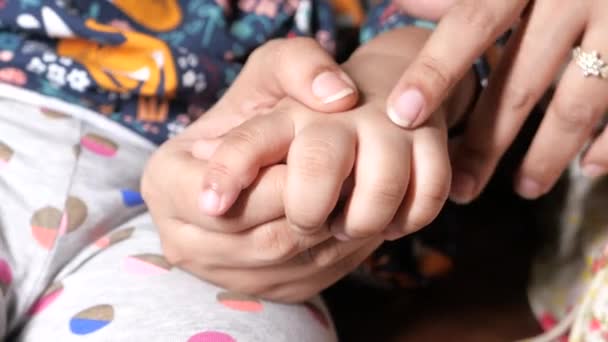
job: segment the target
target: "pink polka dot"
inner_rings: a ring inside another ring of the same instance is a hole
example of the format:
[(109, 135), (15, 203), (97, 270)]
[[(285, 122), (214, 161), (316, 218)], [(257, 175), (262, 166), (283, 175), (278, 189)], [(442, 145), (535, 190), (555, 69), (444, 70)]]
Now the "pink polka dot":
[(57, 230), (52, 229), (48, 229), (45, 227), (36, 226), (32, 226), (32, 232), (35, 238), (41, 246), (47, 249), (51, 248), (54, 242), (57, 235)]
[(68, 218), (66, 214), (63, 214), (59, 225), (57, 235), (60, 236), (65, 234), (67, 230), (68, 226)]
[(261, 301), (254, 297), (249, 296), (234, 292), (220, 292), (216, 297), (218, 301), (225, 306), (234, 310), (246, 312), (259, 312), (263, 310), (263, 305)]
[(52, 303), (61, 295), (63, 291), (63, 287), (59, 284), (52, 288), (50, 290), (31, 306), (28, 312), (29, 315), (34, 315), (42, 311), (46, 308)]
[(228, 334), (220, 332), (208, 331), (210, 332), (202, 332), (192, 336), (188, 340), (188, 342), (236, 342), (236, 340)]
[(95, 241), (95, 245), (99, 248), (105, 248), (110, 245), (110, 237), (108, 236), (104, 236)]
[(12, 281), (12, 272), (9, 265), (8, 264), (5, 260), (0, 260), (0, 283), (4, 285), (10, 285)]
[(140, 255), (138, 256), (130, 256), (126, 257), (123, 261), (123, 266), (125, 270), (129, 273), (139, 275), (152, 276), (167, 273), (170, 267), (162, 257), (153, 255)]
[(81, 145), (88, 150), (98, 155), (106, 157), (112, 157), (116, 154), (118, 146), (113, 142), (105, 138), (95, 134), (90, 133), (85, 136), (81, 138)]
[(247, 312), (258, 312), (263, 310), (263, 308), (262, 304), (256, 302), (236, 301), (225, 300), (225, 301), (220, 302), (225, 306), (235, 310)]

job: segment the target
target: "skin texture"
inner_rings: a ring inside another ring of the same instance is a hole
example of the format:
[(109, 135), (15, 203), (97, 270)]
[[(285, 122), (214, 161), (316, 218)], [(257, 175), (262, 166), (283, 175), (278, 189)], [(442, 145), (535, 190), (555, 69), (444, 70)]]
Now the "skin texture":
[[(418, 29), (403, 29), (380, 37), (359, 50), (342, 68), (360, 87), (360, 91), (329, 105), (347, 107), (360, 93), (363, 99), (356, 109), (342, 113), (322, 114), (300, 93), (295, 96), (285, 90), (282, 81), (270, 80), (271, 64), (263, 62), (273, 50), (292, 51), (288, 46), (263, 47), (249, 61), (242, 74), (218, 104), (180, 135), (164, 144), (151, 159), (142, 180), (143, 193), (160, 233), (165, 253), (170, 262), (202, 278), (229, 289), (279, 301), (294, 302), (311, 297), (353, 270), (384, 240), (382, 222), (368, 224), (378, 230), (374, 233), (364, 230), (368, 237), (341, 241), (331, 235), (329, 224), (322, 218), (340, 190), (335, 188), (348, 169), (338, 170), (353, 161), (351, 138), (376, 138), (362, 127), (377, 128), (391, 132), (386, 143), (406, 146), (406, 154), (415, 161), (422, 154), (424, 162), (412, 163), (413, 173), (436, 175), (434, 187), (426, 187), (424, 177), (412, 178), (402, 182), (410, 184), (407, 189), (400, 189), (405, 204), (386, 213), (383, 220), (398, 223), (398, 236), (418, 228), (436, 215), (446, 197), (449, 184), (449, 164), (447, 159), (445, 115), (438, 113), (434, 122), (415, 132), (405, 132), (391, 125), (381, 110), (384, 98), (396, 80), (397, 71), (402, 70), (427, 37), (428, 32)], [(323, 173), (327, 187), (320, 197), (331, 196), (320, 208), (321, 213), (314, 222), (296, 225), (285, 213), (301, 210), (288, 199), (299, 191), (297, 184), (315, 172), (325, 171), (326, 165), (313, 161), (318, 169), (298, 167), (298, 159), (306, 158), (307, 142), (313, 139), (322, 148), (335, 146), (335, 157), (325, 161), (339, 161), (331, 171)], [(254, 176), (238, 177), (227, 167), (210, 167), (209, 156), (228, 151), (221, 147), (226, 142), (253, 142), (253, 148), (261, 146), (262, 153), (268, 142), (276, 148), (259, 160), (257, 150), (248, 150), (249, 159), (236, 159), (237, 164), (243, 161), (256, 161)], [(246, 187), (239, 188), (233, 202), (225, 207), (221, 215), (205, 215), (201, 195), (208, 187), (208, 173), (223, 169), (229, 181), (249, 181)], [(347, 201), (341, 225), (346, 233), (366, 218), (357, 218), (358, 212), (347, 209), (355, 204), (356, 185), (351, 198)], [(277, 164), (274, 153), (283, 149), (287, 146), (298, 145), (304, 150), (289, 153), (287, 165)], [(386, 77), (381, 74), (368, 74), (370, 69), (359, 67), (373, 63), (386, 65)], [(265, 129), (275, 127), (271, 134), (249, 134), (243, 129), (259, 125)], [(296, 54), (288, 62), (304, 66), (309, 57)], [(287, 63), (271, 77), (286, 78), (291, 67)], [(314, 76), (317, 64), (299, 70)], [(314, 129), (327, 123), (332, 130)], [(414, 213), (414, 215), (395, 215), (392, 211)], [(366, 142), (372, 149), (386, 146)], [(252, 102), (251, 88), (259, 90)], [(295, 89), (310, 89), (305, 82)], [(279, 129), (286, 124), (299, 129)], [(221, 134), (233, 127), (240, 127), (227, 134)], [(271, 44), (292, 44), (290, 40)], [(430, 195), (424, 191), (439, 191)], [(469, 92), (456, 92), (466, 96)], [(367, 190), (363, 188), (361, 200)], [(400, 154), (399, 163), (405, 159)]]
[[(491, 45), (496, 37), (510, 27), (514, 27), (514, 31), (501, 59), (469, 120), (469, 124), (462, 139), (454, 146), (452, 158), (454, 171), (450, 198), (460, 203), (470, 202), (483, 190), (503, 154), (512, 142), (534, 105), (555, 81), (557, 87), (538, 132), (514, 179), (515, 190), (523, 197), (531, 199), (542, 195), (551, 189), (564, 169), (591, 139), (591, 145), (581, 159), (583, 169), (588, 176), (595, 177), (608, 174), (608, 135), (602, 130), (596, 139), (594, 132), (608, 106), (608, 82), (595, 77), (584, 77), (580, 68), (571, 61), (571, 48), (579, 44), (587, 53), (596, 49), (605, 60), (608, 53), (605, 38), (608, 31), (608, 25), (604, 19), (608, 13), (608, 4), (602, 1), (588, 0), (574, 2), (536, 1), (518, 0), (514, 1), (456, 0), (449, 4), (443, 0), (430, 0), (418, 9), (407, 0), (399, 1), (406, 12), (417, 13), (424, 17), (441, 18), (440, 24), (414, 62), (409, 66), (388, 100), (389, 108), (403, 91), (412, 87), (421, 90), (425, 104), (411, 127), (421, 124), (431, 111), (442, 101), (447, 91), (481, 52)], [(469, 39), (464, 41), (452, 39), (453, 31)]]

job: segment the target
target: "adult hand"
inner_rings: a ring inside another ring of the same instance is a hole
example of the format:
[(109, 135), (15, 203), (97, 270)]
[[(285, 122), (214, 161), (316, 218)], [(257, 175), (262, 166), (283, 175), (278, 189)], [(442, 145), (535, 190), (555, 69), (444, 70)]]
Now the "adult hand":
[[(277, 166), (265, 170), (250, 188), (245, 191), (228, 213), (220, 217), (206, 216), (201, 213), (205, 205), (201, 193), (206, 162), (192, 155), (192, 145), (202, 137), (215, 137), (270, 107), (284, 96), (290, 96), (319, 111), (344, 111), (357, 102), (357, 93), (352, 82), (318, 46), (305, 39), (275, 41), (268, 44), (253, 55), (237, 80), (218, 104), (185, 131), (161, 146), (151, 158), (142, 179), (142, 192), (159, 230), (164, 251), (168, 260), (197, 276), (229, 289), (282, 301), (299, 301), (312, 296), (351, 271), (382, 242), (374, 240), (340, 242), (332, 238), (328, 230), (320, 229), (318, 234), (302, 236), (291, 228), (284, 217), (283, 196), (284, 166)], [(198, 146), (198, 157), (204, 157), (205, 147)], [(336, 73), (338, 80), (326, 73)]]
[[(593, 130), (608, 106), (608, 83), (598, 77), (583, 77), (581, 68), (573, 61), (564, 69), (572, 48), (580, 38), (583, 51), (597, 50), (601, 54), (608, 54), (605, 37), (608, 33), (608, 25), (605, 20), (608, 6), (605, 2), (593, 0), (559, 3), (547, 0), (527, 1), (430, 0), (433, 5), (424, 6), (422, 16), (430, 19), (442, 17), (438, 27), (412, 67), (408, 69), (389, 99), (391, 118), (395, 123), (405, 127), (414, 127), (425, 121), (429, 114), (445, 98), (445, 93), (482, 51), (491, 45), (500, 34), (518, 22), (501, 58), (469, 121), (464, 136), (456, 142), (452, 153), (453, 175), (451, 198), (457, 202), (464, 203), (471, 201), (483, 190), (501, 157), (514, 139), (531, 110), (555, 79), (561, 75), (561, 80), (541, 126), (516, 176), (515, 187), (519, 194), (527, 198), (535, 198), (547, 192), (553, 185), (563, 170), (589, 139)], [(591, 146), (582, 160), (585, 172), (590, 176), (608, 174), (608, 133), (602, 133)], [(409, 0), (398, 0), (404, 9), (413, 8)], [(455, 32), (468, 40), (452, 39)], [(526, 14), (520, 17), (520, 13), (527, 6)]]

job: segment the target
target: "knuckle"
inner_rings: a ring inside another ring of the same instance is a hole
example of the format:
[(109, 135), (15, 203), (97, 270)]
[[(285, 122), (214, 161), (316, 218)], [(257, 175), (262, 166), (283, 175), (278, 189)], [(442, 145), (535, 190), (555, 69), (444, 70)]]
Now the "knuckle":
[(253, 50), (250, 55), (249, 59), (257, 61), (257, 60), (266, 61), (269, 53), (274, 53), (278, 50), (280, 50), (283, 45), (288, 41), (284, 38), (275, 38), (277, 39), (272, 39), (263, 44), (258, 48)]
[(447, 90), (455, 83), (456, 79), (452, 72), (451, 73), (445, 63), (433, 56), (426, 54), (422, 54), (418, 60), (418, 67), (420, 79), (425, 81), (423, 84), (427, 84), (429, 86), (425, 90), (426, 94), (433, 94), (439, 89)]
[(405, 178), (398, 175), (386, 177), (378, 177), (377, 179), (373, 180), (369, 188), (369, 199), (373, 206), (374, 205), (381, 206), (394, 205), (401, 202), (404, 194), (407, 187), (407, 183)]
[(256, 146), (264, 141), (265, 137), (263, 132), (253, 124), (248, 126), (240, 126), (230, 132), (228, 138), (227, 136), (225, 140), (230, 148), (238, 154), (245, 156), (249, 154), (251, 146)]
[(468, 26), (477, 32), (483, 37), (491, 35), (495, 32), (498, 21), (498, 16), (497, 11), (490, 6), (487, 1), (469, 0), (465, 0), (463, 1), (457, 1), (452, 8), (464, 22)]
[(534, 92), (529, 88), (525, 86), (520, 86), (521, 83), (515, 81), (515, 84), (512, 84), (507, 87), (504, 98), (506, 99), (507, 103), (508, 110), (515, 112), (529, 111), (534, 104), (536, 97)]
[(257, 239), (253, 242), (261, 259), (265, 261), (279, 261), (288, 258), (298, 251), (298, 244), (289, 233), (289, 229), (276, 229), (270, 225), (259, 228), (261, 233), (259, 235), (255, 235)]
[(558, 120), (556, 122), (561, 130), (569, 131), (575, 129), (591, 129), (598, 112), (592, 105), (576, 101), (563, 100), (557, 103), (553, 108), (553, 116)]
[(332, 174), (337, 170), (336, 160), (338, 160), (338, 155), (336, 152), (337, 149), (331, 142), (319, 139), (312, 139), (299, 150), (298, 157), (293, 159), (296, 164), (296, 167), (299, 173), (303, 176), (310, 179), (317, 179), (323, 175)]
[(212, 179), (216, 179), (220, 178), (225, 179), (225, 178), (230, 179), (234, 176), (233, 173), (230, 168), (222, 163), (216, 162), (217, 161), (213, 161), (208, 164), (207, 165), (207, 174), (211, 176), (209, 177)]
[(306, 231), (310, 231), (315, 230), (320, 227), (324, 225), (327, 218), (324, 214), (323, 208), (313, 205), (309, 203), (305, 205), (301, 203), (296, 203), (295, 207), (288, 205), (286, 209), (286, 215), (289, 220), (293, 225)]

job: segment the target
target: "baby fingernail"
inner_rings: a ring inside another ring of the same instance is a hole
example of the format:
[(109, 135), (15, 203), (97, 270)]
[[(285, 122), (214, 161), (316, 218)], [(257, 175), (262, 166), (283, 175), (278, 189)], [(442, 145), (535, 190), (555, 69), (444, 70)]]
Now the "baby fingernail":
[(211, 215), (215, 215), (220, 212), (221, 208), (221, 198), (219, 194), (215, 190), (211, 189), (207, 189), (202, 192), (199, 198), (199, 206), (201, 210), (207, 214)]
[(391, 104), (387, 110), (387, 113), (392, 122), (404, 128), (410, 127), (420, 114), (424, 106), (424, 98), (421, 92), (416, 89), (412, 88), (401, 93), (397, 99)]
[(453, 202), (461, 204), (465, 204), (470, 202), (473, 192), (475, 188), (475, 179), (470, 173), (461, 171), (456, 171), (455, 169), (453, 176), (451, 188), (450, 193), (450, 198)]
[(542, 191), (540, 184), (536, 181), (530, 178), (523, 178), (519, 183), (517, 187), (517, 192), (523, 197), (529, 199), (533, 199), (541, 195)]
[(350, 240), (350, 236), (347, 235), (344, 231), (340, 225), (336, 224), (331, 228), (331, 232), (336, 240), (342, 241), (346, 241)]
[(585, 176), (589, 177), (590, 178), (595, 178), (603, 175), (606, 174), (607, 169), (602, 166), (595, 164), (589, 164), (584, 166), (582, 170)]
[(326, 104), (334, 102), (344, 98), (354, 93), (354, 83), (346, 75), (342, 75), (337, 72), (325, 71), (315, 77), (312, 84), (312, 91), (315, 96), (320, 99), (322, 103)]
[(334, 232), (334, 236), (337, 240), (342, 241), (346, 241), (350, 240), (350, 237), (344, 233), (342, 232)]

